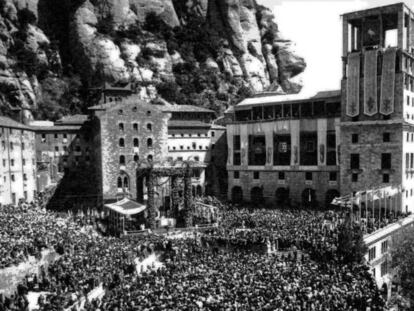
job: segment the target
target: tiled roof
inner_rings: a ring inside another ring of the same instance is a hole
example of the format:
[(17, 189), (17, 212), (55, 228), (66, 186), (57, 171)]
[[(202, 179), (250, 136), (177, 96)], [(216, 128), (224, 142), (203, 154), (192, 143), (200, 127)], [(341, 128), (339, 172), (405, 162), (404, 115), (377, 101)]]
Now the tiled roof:
[(197, 106), (189, 105), (170, 105), (162, 108), (164, 112), (197, 112), (214, 113), (214, 111), (209, 109)]
[(0, 127), (16, 128), (19, 129), (31, 130), (31, 128), (21, 123), (17, 122), (12, 119), (8, 117), (2, 116), (0, 116)]
[(168, 125), (169, 128), (210, 128), (211, 126), (211, 124), (196, 120), (169, 120)]

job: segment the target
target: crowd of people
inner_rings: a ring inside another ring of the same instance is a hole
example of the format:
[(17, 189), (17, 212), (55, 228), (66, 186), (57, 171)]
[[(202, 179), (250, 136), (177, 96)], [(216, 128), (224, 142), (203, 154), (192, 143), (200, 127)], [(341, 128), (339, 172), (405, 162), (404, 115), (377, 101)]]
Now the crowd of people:
[[(171, 239), (167, 236), (153, 234), (120, 238), (101, 236), (89, 225), (68, 217), (62, 217), (31, 205), (23, 205), (19, 207), (0, 207), (0, 258), (1, 268), (18, 264), (31, 256), (38, 256), (43, 248), (54, 249), (60, 256), (46, 268), (42, 268), (38, 275), (28, 277), (19, 284), (13, 297), (5, 297), (0, 294), (0, 311), (27, 310), (28, 302), (26, 296), (29, 291), (48, 293), (40, 296), (38, 303), (40, 310), (69, 310), (76, 301), (101, 284), (106, 292), (101, 301), (88, 301), (84, 308), (89, 311), (109, 310), (324, 310), (384, 310), (385, 303), (364, 263), (344, 263), (339, 260), (336, 250), (338, 245), (338, 225), (344, 221), (345, 213), (312, 211), (297, 209), (275, 210), (259, 210), (239, 209), (220, 203), (220, 216), (219, 225), (189, 237)], [(157, 270), (141, 273), (137, 271), (135, 261), (145, 258), (152, 253), (158, 253), (163, 259), (163, 267)], [(267, 255), (265, 246), (270, 240), (280, 252)]]

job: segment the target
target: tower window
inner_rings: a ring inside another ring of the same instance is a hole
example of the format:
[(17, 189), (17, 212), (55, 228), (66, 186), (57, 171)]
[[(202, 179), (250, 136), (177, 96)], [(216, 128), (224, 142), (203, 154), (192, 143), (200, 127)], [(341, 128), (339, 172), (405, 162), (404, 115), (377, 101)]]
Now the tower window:
[(390, 142), (390, 133), (383, 133), (383, 142)]
[(285, 180), (285, 172), (279, 172), (278, 175), (278, 179), (281, 180)]
[(138, 138), (134, 138), (133, 141), (133, 146), (135, 147), (139, 147), (139, 142)]
[(124, 131), (124, 124), (123, 123), (119, 123), (119, 129), (120, 131)]
[(125, 147), (125, 142), (124, 138), (120, 138), (119, 141), (119, 147)]
[(259, 180), (260, 176), (259, 172), (255, 171), (253, 174), (253, 178), (257, 180), (258, 178)]
[(329, 175), (329, 181), (337, 181), (337, 173), (335, 172), (330, 172)]
[(382, 182), (385, 183), (389, 183), (389, 176), (390, 178), (389, 174), (383, 174), (382, 179), (383, 179)]
[(381, 156), (381, 169), (391, 169), (391, 153), (382, 153)]
[(233, 176), (234, 179), (239, 179), (239, 171), (234, 171)]
[(352, 134), (351, 139), (353, 144), (354, 142), (354, 144), (357, 143), (358, 143), (359, 139), (359, 135), (357, 134)]
[(153, 142), (152, 138), (148, 138), (147, 141), (147, 146), (148, 148), (152, 148), (153, 146)]
[(353, 169), (359, 169), (360, 167), (360, 161), (359, 154), (351, 154), (350, 157), (351, 155), (350, 164), (350, 168)]
[(153, 124), (149, 123), (147, 125), (147, 130), (152, 131), (152, 125)]
[(352, 182), (358, 182), (358, 174), (352, 174)]
[(306, 172), (305, 175), (305, 179), (308, 181), (312, 181), (312, 172)]
[(138, 131), (138, 124), (137, 123), (133, 123), (133, 129), (134, 131)]
[(119, 161), (120, 165), (125, 165), (125, 157), (126, 156), (122, 155), (119, 157)]

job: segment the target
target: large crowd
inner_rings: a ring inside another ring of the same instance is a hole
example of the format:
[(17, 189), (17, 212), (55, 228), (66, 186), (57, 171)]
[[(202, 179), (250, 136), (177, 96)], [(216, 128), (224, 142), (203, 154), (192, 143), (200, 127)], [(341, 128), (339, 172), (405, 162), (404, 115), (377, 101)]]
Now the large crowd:
[[(101, 236), (91, 226), (68, 217), (62, 217), (33, 205), (22, 205), (18, 207), (0, 207), (0, 268), (16, 265), (31, 256), (39, 256), (43, 248), (54, 249), (59, 255), (58, 259), (35, 276), (28, 276), (17, 286), (15, 295), (8, 297), (0, 295), (0, 311), (14, 311), (27, 310), (28, 302), (26, 296), (28, 292), (47, 292), (39, 297), (39, 310), (70, 310), (76, 301), (101, 284), (106, 291), (102, 300), (88, 301), (85, 306), (87, 311), (110, 310), (124, 311), (135, 310), (334, 310), (384, 310), (384, 301), (365, 265), (360, 263), (343, 263), (337, 255), (338, 235), (338, 225), (344, 221), (345, 214), (294, 209), (282, 210), (252, 210), (232, 208), (220, 203), (220, 225), (187, 237), (170, 239), (166, 236), (157, 234), (119, 238)], [(154, 271), (138, 273), (134, 260), (146, 258), (151, 253), (160, 254), (164, 267)], [(277, 246), (278, 251), (268, 255), (265, 246), (270, 243)]]

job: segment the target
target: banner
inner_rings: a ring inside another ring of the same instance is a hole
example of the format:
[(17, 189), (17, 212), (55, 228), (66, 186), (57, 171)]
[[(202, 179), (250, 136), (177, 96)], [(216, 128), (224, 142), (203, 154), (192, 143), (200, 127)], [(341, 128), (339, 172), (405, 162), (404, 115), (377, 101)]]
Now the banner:
[(360, 56), (359, 52), (355, 53), (351, 53), (348, 57), (348, 67), (347, 90), (347, 97), (346, 110), (346, 114), (351, 117), (355, 117), (359, 115), (359, 95), (360, 73)]
[(394, 100), (395, 78), (396, 56), (396, 48), (389, 48), (384, 52), (383, 59), (382, 71), (381, 82), (381, 94), (380, 109), (380, 113), (384, 115), (389, 115), (394, 112)]
[(378, 111), (377, 104), (377, 62), (378, 50), (371, 50), (365, 52), (364, 77), (364, 114), (371, 116), (375, 115)]

